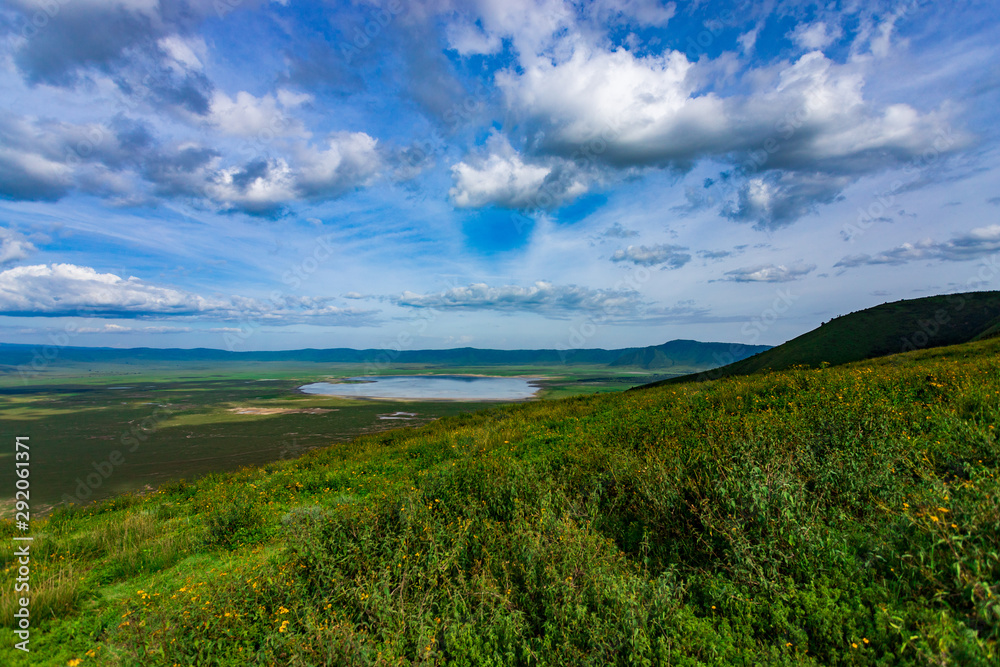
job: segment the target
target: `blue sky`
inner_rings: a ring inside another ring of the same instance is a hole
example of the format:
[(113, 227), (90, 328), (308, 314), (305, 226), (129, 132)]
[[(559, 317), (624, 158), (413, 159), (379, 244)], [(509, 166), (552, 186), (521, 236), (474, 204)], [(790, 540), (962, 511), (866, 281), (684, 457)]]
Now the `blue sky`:
[(619, 347), (656, 344), (675, 338), (778, 344), (841, 314), (893, 300), (1000, 286), (1000, 158), (995, 114), (1000, 100), (1000, 11), (993, 2), (701, 2), (513, 0), (348, 2), (141, 0), (2, 0), (0, 18), (0, 341), (12, 343), (215, 348), (246, 350), (316, 347), (495, 348)]

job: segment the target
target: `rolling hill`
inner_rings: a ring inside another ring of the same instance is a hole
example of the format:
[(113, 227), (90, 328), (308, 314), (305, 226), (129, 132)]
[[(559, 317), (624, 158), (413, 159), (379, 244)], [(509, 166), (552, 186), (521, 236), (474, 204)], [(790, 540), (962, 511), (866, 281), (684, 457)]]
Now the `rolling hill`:
[[(141, 364), (153, 362), (291, 362), (376, 364), (427, 364), (447, 367), (540, 364), (579, 364), (640, 367), (646, 369), (661, 369), (673, 367), (694, 370), (708, 369), (720, 365), (720, 353), (737, 348), (736, 358), (745, 358), (769, 347), (707, 343), (690, 340), (675, 340), (661, 345), (642, 348), (606, 349), (579, 349), (497, 350), (466, 347), (440, 350), (403, 350), (369, 349), (359, 350), (346, 348), (243, 352), (204, 348), (186, 349), (82, 347), (67, 346), (58, 348), (57, 358), (63, 363), (100, 363)], [(0, 372), (16, 370), (18, 366), (31, 364), (38, 354), (50, 353), (41, 346), (0, 344)]]
[(1000, 334), (1000, 291), (986, 291), (937, 296), (891, 302), (835, 318), (817, 328), (787, 342), (750, 357), (707, 371), (661, 381), (647, 386), (656, 386), (662, 383), (677, 383), (746, 375), (765, 370), (784, 370), (798, 365), (816, 367), (824, 363), (836, 365), (904, 352), (981, 340)]
[(713, 368), (733, 359), (741, 360), (770, 349), (770, 346), (721, 343), (708, 343), (691, 340), (682, 340), (678, 339), (656, 346), (652, 346), (624, 352), (609, 365), (614, 366), (632, 366), (647, 369), (665, 369), (677, 366), (700, 367)]

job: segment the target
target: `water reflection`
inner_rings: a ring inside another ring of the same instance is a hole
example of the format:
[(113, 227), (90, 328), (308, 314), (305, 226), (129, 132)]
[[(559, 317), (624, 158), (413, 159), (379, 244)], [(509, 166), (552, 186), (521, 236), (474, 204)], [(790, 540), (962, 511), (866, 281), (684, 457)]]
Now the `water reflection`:
[(432, 376), (419, 376), (375, 376), (348, 378), (345, 382), (334, 383), (320, 382), (304, 385), (298, 389), (305, 394), (376, 398), (479, 400), (518, 400), (532, 397), (539, 389), (530, 378), (459, 376), (436, 375)]

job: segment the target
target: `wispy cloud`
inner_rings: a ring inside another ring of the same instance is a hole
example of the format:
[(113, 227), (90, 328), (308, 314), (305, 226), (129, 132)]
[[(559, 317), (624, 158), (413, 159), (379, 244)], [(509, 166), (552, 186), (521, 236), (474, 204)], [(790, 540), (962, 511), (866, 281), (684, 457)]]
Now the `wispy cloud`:
[(36, 251), (36, 247), (22, 234), (6, 228), (0, 227), (0, 265), (24, 259)]
[(657, 244), (648, 247), (644, 245), (638, 246), (629, 246), (624, 249), (617, 250), (611, 257), (611, 261), (618, 263), (623, 262), (629, 262), (636, 265), (653, 266), (662, 265), (666, 268), (674, 269), (682, 267), (691, 260), (691, 255), (684, 251), (688, 248), (666, 244)]
[(823, 49), (842, 36), (842, 31), (838, 25), (831, 26), (822, 20), (814, 23), (803, 23), (798, 25), (787, 36), (801, 48), (807, 51), (813, 51)]
[(425, 308), (467, 310), (489, 310), (505, 312), (530, 312), (561, 316), (574, 312), (602, 312), (615, 315), (635, 313), (642, 302), (637, 292), (625, 289), (592, 289), (575, 285), (557, 285), (543, 281), (538, 281), (529, 286), (507, 285), (492, 287), (484, 283), (477, 283), (462, 287), (455, 287), (439, 293), (421, 294), (408, 291), (391, 299), (397, 305), (416, 308)]
[(739, 253), (739, 250), (701, 250), (696, 252), (696, 255), (704, 259), (722, 259)]
[(190, 327), (156, 326), (132, 327), (109, 323), (99, 327), (93, 327), (85, 326), (74, 329), (74, 333), (87, 334), (167, 334), (188, 333), (194, 330)]
[(608, 238), (630, 238), (638, 236), (638, 232), (634, 230), (625, 228), (618, 221), (606, 229), (601, 235)]
[(725, 272), (727, 280), (738, 282), (787, 282), (799, 279), (810, 273), (817, 267), (813, 264), (800, 264), (784, 265), (766, 264), (740, 268)]
[(858, 254), (846, 256), (836, 263), (834, 267), (849, 268), (877, 265), (900, 265), (915, 261), (925, 260), (964, 261), (977, 259), (1000, 251), (1000, 225), (992, 225), (973, 229), (968, 232), (956, 235), (952, 239), (940, 242), (926, 239), (912, 243), (908, 243), (874, 254)]

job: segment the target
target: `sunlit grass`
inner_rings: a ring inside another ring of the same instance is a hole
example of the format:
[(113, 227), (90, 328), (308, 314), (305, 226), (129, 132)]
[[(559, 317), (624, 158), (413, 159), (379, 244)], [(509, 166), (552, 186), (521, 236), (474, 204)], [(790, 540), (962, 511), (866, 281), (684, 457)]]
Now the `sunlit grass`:
[(34, 421), (54, 417), (62, 417), (75, 414), (91, 413), (105, 409), (101, 407), (80, 407), (70, 408), (48, 407), (40, 406), (36, 404), (30, 404), (13, 407), (3, 407), (4, 418), (11, 420), (25, 420)]

